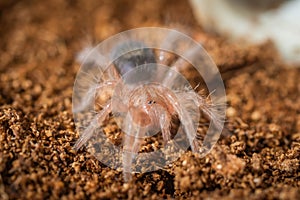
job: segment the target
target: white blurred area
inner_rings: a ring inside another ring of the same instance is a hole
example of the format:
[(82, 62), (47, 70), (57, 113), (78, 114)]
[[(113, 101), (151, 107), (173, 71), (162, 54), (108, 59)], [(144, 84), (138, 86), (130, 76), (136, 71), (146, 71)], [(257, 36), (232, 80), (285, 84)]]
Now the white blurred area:
[(260, 43), (269, 40), (273, 41), (278, 50), (286, 62), (300, 66), (300, 0), (190, 0), (195, 15), (200, 24), (208, 31), (218, 33), (232, 39), (243, 40), (252, 43)]

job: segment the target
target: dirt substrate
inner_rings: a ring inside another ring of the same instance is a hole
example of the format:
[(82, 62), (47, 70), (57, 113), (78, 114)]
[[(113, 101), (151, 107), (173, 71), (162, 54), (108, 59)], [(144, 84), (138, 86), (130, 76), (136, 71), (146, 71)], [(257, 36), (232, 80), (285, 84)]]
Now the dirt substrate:
[[(249, 47), (241, 47), (227, 42), (220, 37), (204, 33), (194, 20), (188, 4), (184, 1), (149, 0), (141, 1), (73, 1), (54, 0), (50, 2), (46, 1), (21, 1), (5, 0), (0, 3), (1, 24), (0, 59), (0, 199), (112, 199), (158, 199), (183, 198), (196, 199), (200, 197), (214, 199), (263, 199), (267, 198), (284, 199), (300, 199), (300, 162), (300, 69), (288, 68), (279, 59), (271, 44)], [(199, 158), (189, 151), (164, 170), (134, 176), (132, 182), (124, 183), (121, 172), (110, 169), (99, 162), (83, 148), (78, 153), (71, 149), (79, 136), (75, 129), (71, 108), (73, 83), (79, 67), (74, 58), (77, 52), (90, 42), (95, 43), (123, 30), (142, 26), (155, 26), (174, 27), (186, 32), (203, 44), (220, 69), (225, 81), (228, 101), (227, 118), (227, 128), (231, 133), (221, 138), (210, 154), (203, 158)]]

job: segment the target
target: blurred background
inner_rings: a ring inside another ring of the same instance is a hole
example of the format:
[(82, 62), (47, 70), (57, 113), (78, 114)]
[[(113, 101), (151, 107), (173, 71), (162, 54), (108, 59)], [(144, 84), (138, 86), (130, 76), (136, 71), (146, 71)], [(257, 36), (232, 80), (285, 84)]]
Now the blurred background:
[(214, 0), (210, 1), (204, 0), (190, 0), (190, 2), (193, 7), (194, 13), (200, 24), (202, 24), (206, 31), (218, 33), (230, 39), (237, 40), (242, 43), (261, 43), (269, 40), (273, 42), (276, 48), (280, 53), (285, 62), (294, 64), (299, 66), (300, 60), (300, 21), (298, 20), (300, 17), (300, 0), (228, 0), (222, 1)]

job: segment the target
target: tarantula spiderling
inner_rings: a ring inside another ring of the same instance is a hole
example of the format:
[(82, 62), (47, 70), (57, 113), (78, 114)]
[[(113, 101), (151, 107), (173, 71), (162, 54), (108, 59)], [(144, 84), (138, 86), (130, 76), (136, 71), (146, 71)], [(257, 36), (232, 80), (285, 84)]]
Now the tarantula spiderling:
[[(121, 147), (110, 145), (109, 153), (105, 156), (93, 152), (98, 159), (106, 164), (117, 168), (122, 166), (125, 181), (129, 180), (139, 157), (146, 156), (139, 153), (140, 147), (145, 139), (161, 131), (165, 149), (158, 153), (150, 154), (155, 160), (165, 161), (160, 163), (160, 167), (169, 162), (166, 155), (162, 160), (159, 156), (166, 153), (165, 148), (172, 146), (174, 150), (178, 146), (186, 148), (191, 145), (192, 151), (205, 155), (212, 147), (218, 138), (223, 127), (225, 103), (218, 104), (214, 102), (218, 98), (212, 99), (212, 95), (205, 97), (194, 90), (189, 81), (180, 72), (189, 66), (198, 65), (197, 71), (202, 75), (206, 75), (203, 79), (207, 83), (209, 92), (214, 90), (219, 99), (225, 95), (223, 84), (219, 77), (215, 66), (211, 67), (212, 62), (202, 48), (185, 35), (173, 30), (157, 28), (144, 28), (126, 32), (117, 36), (104, 45), (100, 45), (90, 52), (85, 50), (79, 58), (85, 57), (82, 68), (77, 77), (74, 88), (73, 100), (73, 110), (75, 118), (79, 123), (78, 128), (81, 134), (74, 147), (77, 150), (89, 141), (96, 133), (105, 138), (102, 129), (105, 120), (111, 113), (115, 116), (121, 117), (122, 120), (118, 124), (124, 134)], [(199, 110), (211, 120), (210, 127), (200, 147), (196, 137), (200, 114)], [(175, 115), (180, 120), (180, 126), (175, 137), (170, 128)], [(149, 166), (143, 166), (139, 170), (136, 166), (134, 171), (149, 171)], [(209, 69), (205, 69), (205, 65), (209, 65)], [(110, 156), (120, 157), (119, 160)], [(105, 148), (105, 144), (98, 148)]]

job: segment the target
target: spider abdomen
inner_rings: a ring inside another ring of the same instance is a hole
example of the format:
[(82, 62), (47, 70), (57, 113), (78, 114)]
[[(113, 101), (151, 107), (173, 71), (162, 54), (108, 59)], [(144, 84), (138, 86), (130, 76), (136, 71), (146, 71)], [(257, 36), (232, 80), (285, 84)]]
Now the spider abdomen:
[(111, 56), (114, 64), (117, 70), (120, 74), (122, 76), (131, 70), (138, 66), (145, 64), (156, 63), (155, 55), (152, 50), (148, 47), (142, 42), (136, 41), (128, 41), (116, 46), (113, 51)]

